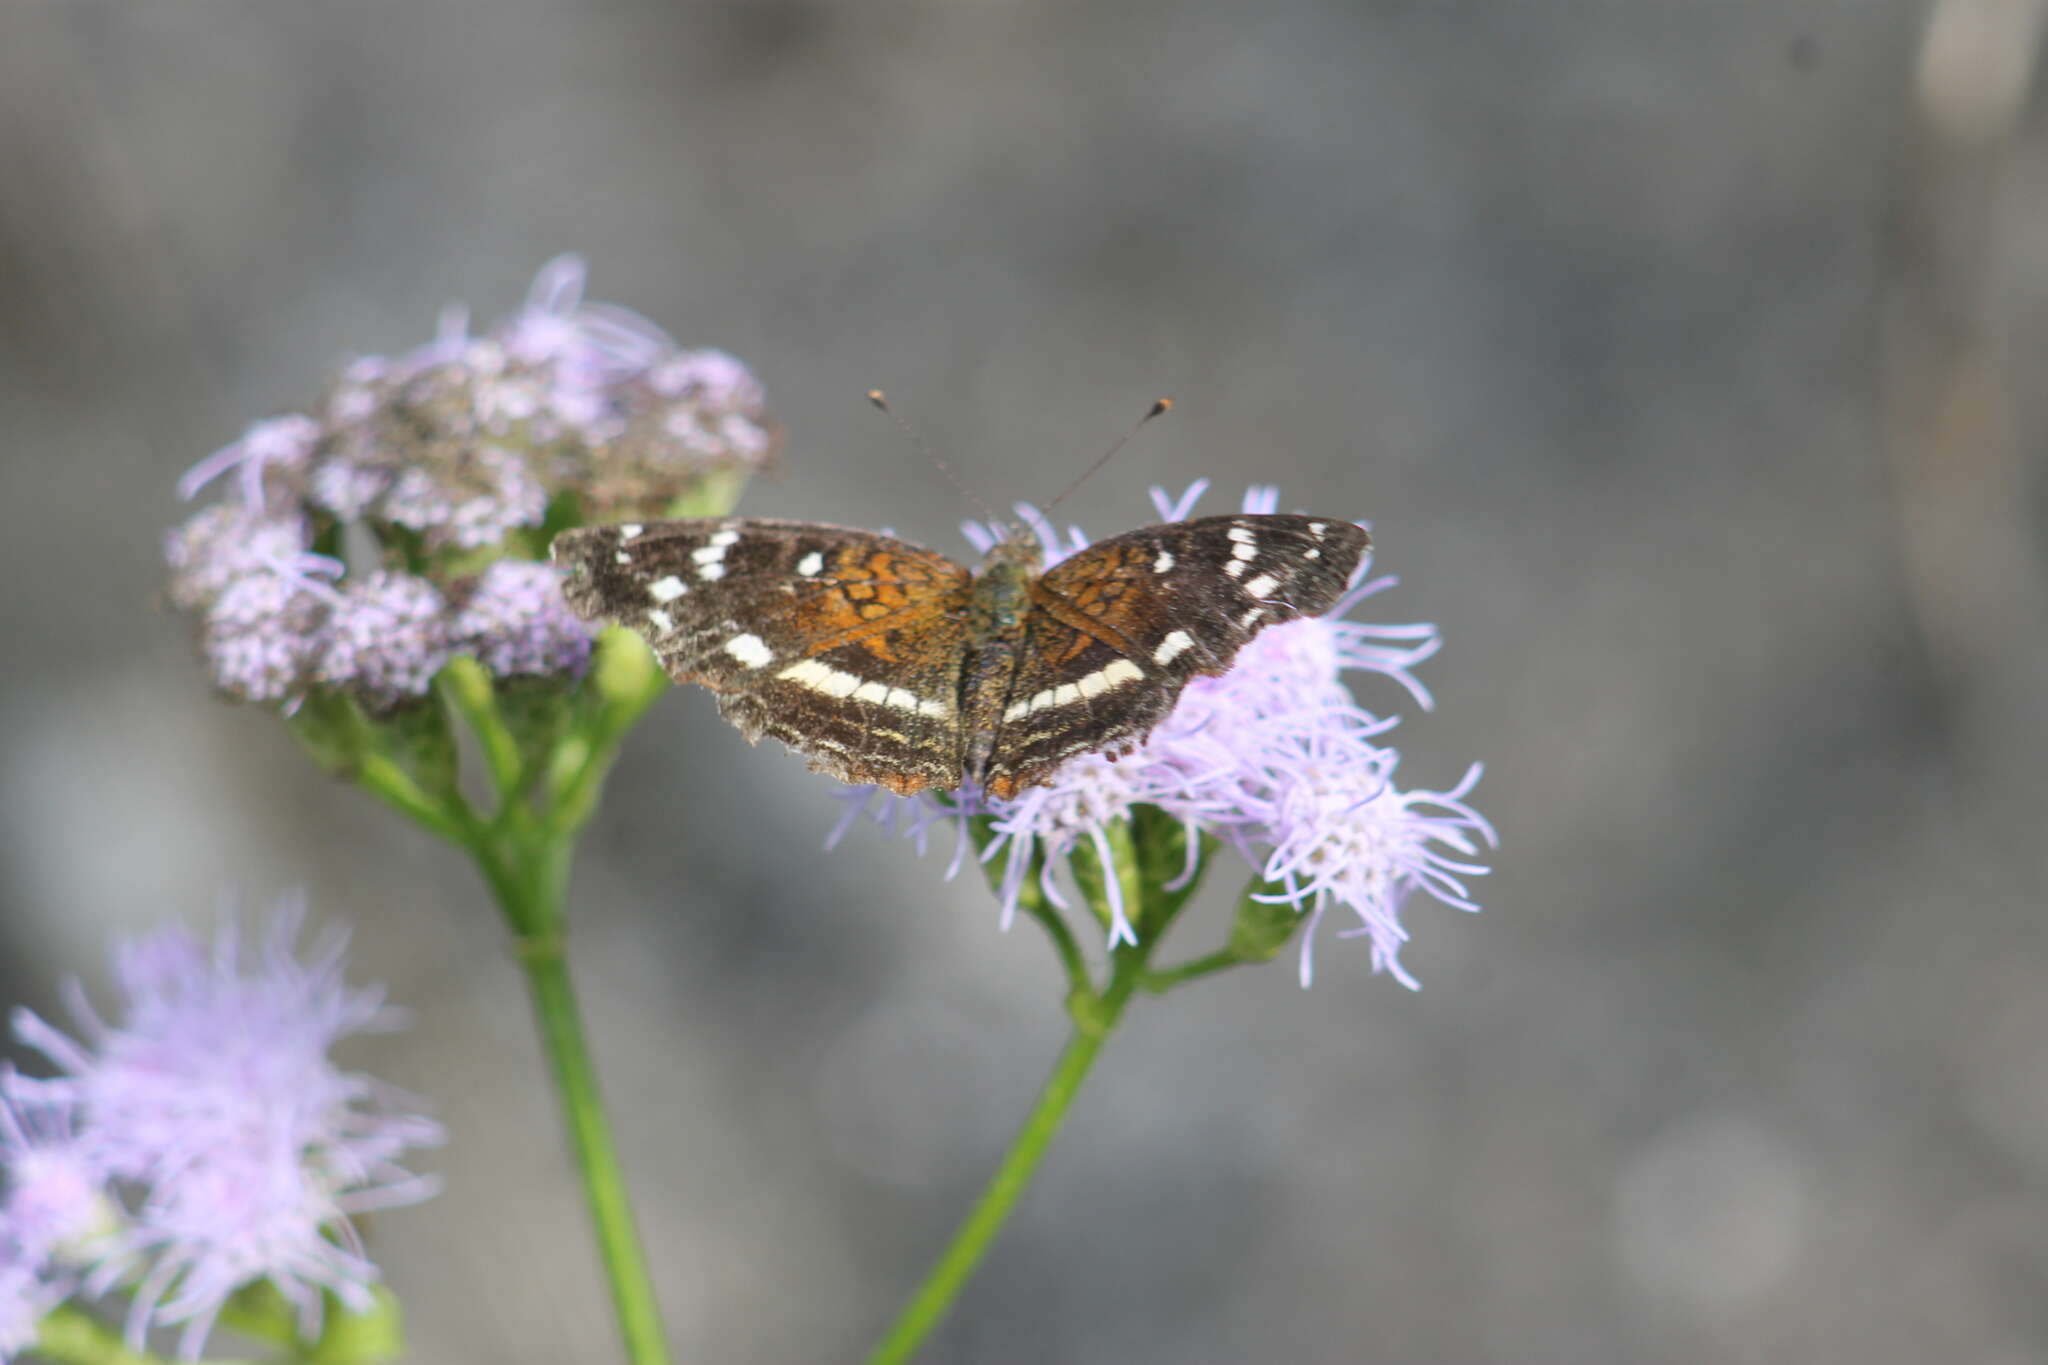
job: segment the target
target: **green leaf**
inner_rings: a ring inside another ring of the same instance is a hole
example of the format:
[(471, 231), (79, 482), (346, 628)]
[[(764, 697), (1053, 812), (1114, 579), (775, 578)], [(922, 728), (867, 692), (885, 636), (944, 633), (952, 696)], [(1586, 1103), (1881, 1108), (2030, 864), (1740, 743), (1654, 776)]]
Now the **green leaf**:
[(1254, 899), (1257, 895), (1282, 893), (1286, 889), (1281, 884), (1253, 878), (1240, 899), (1229, 941), (1229, 951), (1242, 962), (1264, 962), (1276, 956), (1301, 927), (1305, 917), (1295, 905), (1288, 903), (1271, 903)]

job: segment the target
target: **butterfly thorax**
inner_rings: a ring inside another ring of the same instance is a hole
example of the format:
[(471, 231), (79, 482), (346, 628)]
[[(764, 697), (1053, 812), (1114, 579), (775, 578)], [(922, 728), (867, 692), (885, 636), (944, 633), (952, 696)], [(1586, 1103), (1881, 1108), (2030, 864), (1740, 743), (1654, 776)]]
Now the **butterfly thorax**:
[(1024, 640), (1026, 619), (1032, 608), (1030, 585), (1037, 576), (1041, 558), (1033, 542), (1016, 536), (999, 542), (990, 549), (972, 585), (968, 617), (967, 648), (960, 684), (960, 706), (963, 719), (963, 771), (978, 782), (986, 772), (1003, 710), (1009, 697)]

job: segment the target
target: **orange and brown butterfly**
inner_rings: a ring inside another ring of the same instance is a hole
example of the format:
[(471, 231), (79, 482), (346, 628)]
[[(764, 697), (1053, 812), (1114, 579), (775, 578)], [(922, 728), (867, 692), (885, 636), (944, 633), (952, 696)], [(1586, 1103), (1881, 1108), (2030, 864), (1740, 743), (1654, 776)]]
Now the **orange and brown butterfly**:
[(1223, 673), (1245, 643), (1266, 626), (1325, 612), (1339, 599), (1370, 542), (1366, 531), (1338, 517), (1241, 514), (1149, 526), (1091, 545), (1041, 572), (1038, 546), (1019, 530), (995, 545), (975, 572), (933, 551), (876, 533), (815, 523), (729, 517), (602, 525), (563, 532), (552, 545), (570, 605), (587, 620), (615, 622), (644, 636), (671, 677), (716, 692), (721, 713), (753, 741), (771, 734), (842, 782), (882, 785), (900, 794), (974, 784), (1003, 799), (1045, 780), (1066, 760), (1087, 752), (1129, 753), (1166, 716), (1190, 678)]

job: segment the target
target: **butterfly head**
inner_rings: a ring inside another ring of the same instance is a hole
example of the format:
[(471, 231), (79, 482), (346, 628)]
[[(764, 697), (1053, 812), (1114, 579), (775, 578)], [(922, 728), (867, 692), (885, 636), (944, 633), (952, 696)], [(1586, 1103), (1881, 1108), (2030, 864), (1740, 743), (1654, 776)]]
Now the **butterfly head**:
[(1038, 534), (1024, 523), (1012, 523), (1000, 527), (1000, 535), (985, 553), (980, 572), (984, 577), (1002, 571), (1019, 573), (1026, 579), (1037, 576), (1042, 570), (1044, 563), (1044, 547)]

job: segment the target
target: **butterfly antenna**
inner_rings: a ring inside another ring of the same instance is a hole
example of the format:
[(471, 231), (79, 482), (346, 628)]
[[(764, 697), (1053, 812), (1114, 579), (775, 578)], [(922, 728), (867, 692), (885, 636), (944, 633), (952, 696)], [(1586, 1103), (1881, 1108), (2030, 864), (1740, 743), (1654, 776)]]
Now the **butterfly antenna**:
[(1069, 484), (1063, 491), (1042, 509), (1048, 515), (1129, 443), (1147, 423), (1171, 410), (1174, 402), (1169, 398), (1159, 398), (1152, 406), (1115, 444)]
[(866, 395), (871, 404), (886, 416), (941, 473), (963, 499), (972, 505), (985, 521), (993, 525), (1000, 525), (1000, 520), (987, 504), (967, 487), (949, 464), (926, 443), (918, 429), (890, 406), (885, 393), (879, 389), (870, 389)]

